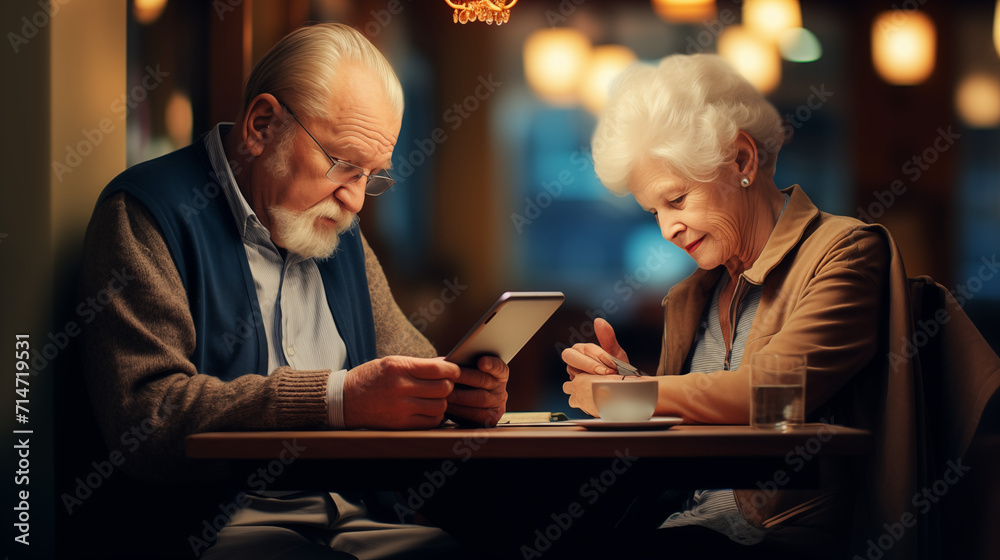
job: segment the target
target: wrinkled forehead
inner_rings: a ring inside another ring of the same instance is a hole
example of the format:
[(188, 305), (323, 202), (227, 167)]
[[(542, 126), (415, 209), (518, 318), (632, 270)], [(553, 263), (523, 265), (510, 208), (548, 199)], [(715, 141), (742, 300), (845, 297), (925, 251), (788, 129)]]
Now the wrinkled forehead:
[(383, 91), (382, 83), (372, 71), (357, 64), (345, 63), (337, 73), (337, 82), (331, 86), (331, 95), (327, 107), (328, 115), (321, 126), (324, 135), (329, 139), (331, 149), (354, 152), (355, 156), (345, 155), (341, 156), (348, 160), (355, 159), (370, 163), (375, 162), (384, 167), (397, 141), (401, 124), (401, 118)]
[(628, 189), (638, 200), (640, 196), (646, 197), (655, 195), (665, 189), (685, 184), (689, 181), (674, 170), (664, 159), (651, 156), (647, 154), (638, 158), (628, 177)]

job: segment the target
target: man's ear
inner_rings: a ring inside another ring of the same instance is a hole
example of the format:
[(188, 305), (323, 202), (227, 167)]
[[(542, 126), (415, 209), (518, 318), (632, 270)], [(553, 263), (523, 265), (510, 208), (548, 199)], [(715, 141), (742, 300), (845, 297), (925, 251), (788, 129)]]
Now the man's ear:
[(740, 130), (735, 142), (736, 146), (736, 164), (737, 172), (740, 177), (746, 177), (752, 185), (758, 172), (759, 161), (757, 144), (749, 134), (742, 130)]
[(277, 115), (285, 110), (273, 95), (265, 93), (257, 96), (250, 102), (240, 124), (241, 128), (241, 137), (247, 153), (252, 158), (259, 157), (263, 152), (265, 145), (272, 140), (277, 130), (272, 130), (271, 126), (276, 124), (280, 119)]

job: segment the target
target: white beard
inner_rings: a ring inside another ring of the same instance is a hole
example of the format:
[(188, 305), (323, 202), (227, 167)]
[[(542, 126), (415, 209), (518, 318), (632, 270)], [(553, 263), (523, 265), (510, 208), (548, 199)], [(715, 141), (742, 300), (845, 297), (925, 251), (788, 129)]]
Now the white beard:
[[(289, 251), (305, 258), (325, 259), (332, 256), (339, 244), (339, 235), (352, 227), (357, 220), (357, 216), (344, 211), (340, 205), (329, 199), (325, 199), (318, 204), (304, 211), (296, 212), (277, 206), (270, 207), (268, 210), (272, 219), (272, 236), (281, 242), (282, 246)], [(318, 223), (319, 218), (329, 218), (337, 222), (336, 227)]]

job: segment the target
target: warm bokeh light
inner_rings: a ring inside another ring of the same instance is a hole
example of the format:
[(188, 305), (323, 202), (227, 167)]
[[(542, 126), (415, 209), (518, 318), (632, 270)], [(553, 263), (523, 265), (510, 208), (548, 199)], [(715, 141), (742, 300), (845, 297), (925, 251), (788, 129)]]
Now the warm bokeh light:
[(162, 13), (167, 3), (167, 0), (134, 0), (133, 5), (133, 12), (136, 20), (142, 24), (149, 24), (156, 20)]
[(977, 128), (990, 128), (1000, 126), (1000, 76), (982, 73), (972, 73), (963, 78), (958, 86), (955, 97), (956, 109), (961, 119), (969, 126)]
[(724, 58), (762, 93), (766, 95), (775, 89), (780, 82), (781, 76), (781, 59), (776, 47), (771, 43), (748, 31), (741, 26), (729, 26), (718, 38), (718, 53)]
[(637, 58), (634, 52), (629, 48), (618, 45), (603, 45), (594, 48), (589, 64), (584, 73), (580, 86), (580, 99), (585, 108), (595, 114), (599, 114), (608, 100), (609, 87), (614, 78)]
[(529, 85), (539, 98), (556, 105), (567, 105), (576, 103), (578, 86), (583, 73), (591, 57), (591, 42), (582, 32), (568, 28), (554, 28), (535, 31), (526, 40), (524, 46), (524, 64), (526, 79)]
[(653, 9), (661, 19), (673, 23), (699, 23), (716, 17), (716, 0), (652, 0)]
[(933, 71), (935, 63), (936, 39), (936, 32), (934, 24), (926, 14), (916, 11), (893, 10), (879, 13), (872, 25), (872, 54), (874, 66), (879, 74), (886, 82), (896, 85), (916, 85), (926, 80)]
[(798, 0), (745, 0), (743, 7), (743, 24), (746, 29), (770, 40), (777, 41), (783, 31), (793, 28), (802, 28), (802, 22), (801, 9)]
[(817, 37), (807, 29), (801, 28), (791, 28), (781, 32), (779, 40), (779, 49), (783, 58), (789, 61), (803, 63), (817, 61), (822, 55), (822, 47)]
[(998, 55), (1000, 55), (1000, 0), (998, 0), (997, 5), (995, 9), (994, 21), (993, 34), (994, 44), (997, 51)]
[(165, 123), (168, 135), (175, 146), (180, 147), (185, 146), (191, 143), (191, 139), (193, 127), (193, 113), (190, 99), (183, 93), (175, 91), (171, 95), (166, 106), (165, 113)]

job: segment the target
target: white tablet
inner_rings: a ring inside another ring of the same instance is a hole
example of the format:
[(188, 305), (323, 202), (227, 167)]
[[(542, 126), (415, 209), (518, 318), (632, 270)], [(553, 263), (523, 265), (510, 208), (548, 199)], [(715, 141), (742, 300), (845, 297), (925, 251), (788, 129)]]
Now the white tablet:
[(479, 358), (485, 355), (498, 356), (507, 364), (551, 316), (564, 300), (564, 294), (560, 292), (505, 292), (498, 299), (445, 358), (458, 365), (474, 367)]

